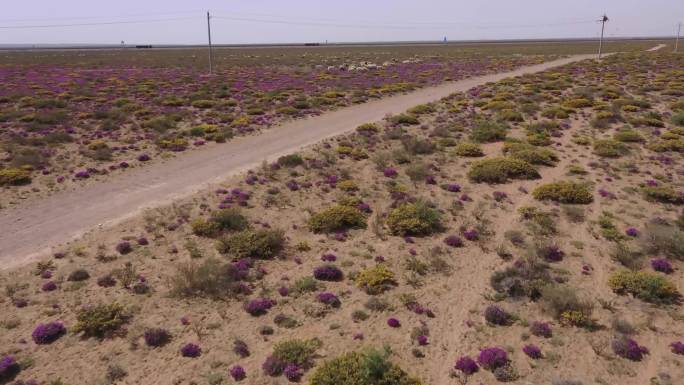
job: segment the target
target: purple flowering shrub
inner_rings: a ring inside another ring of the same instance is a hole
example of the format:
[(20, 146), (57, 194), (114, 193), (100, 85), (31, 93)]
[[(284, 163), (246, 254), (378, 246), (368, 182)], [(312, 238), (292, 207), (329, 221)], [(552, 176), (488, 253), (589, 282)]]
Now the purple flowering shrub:
[(240, 381), (246, 378), (246, 374), (245, 369), (238, 365), (234, 365), (229, 371), (230, 376), (236, 381)]
[(539, 337), (550, 338), (552, 335), (552, 330), (550, 324), (547, 322), (534, 321), (530, 326), (530, 330), (531, 334)]
[(284, 375), (288, 380), (292, 382), (296, 382), (300, 380), (304, 373), (303, 372), (302, 368), (297, 365), (298, 364), (288, 363), (283, 370)]
[(0, 358), (0, 381), (4, 382), (6, 380), (11, 380), (19, 373), (21, 369), (19, 365), (16, 361), (14, 357), (8, 355)]
[(621, 357), (634, 361), (640, 361), (643, 357), (645, 355), (649, 353), (648, 349), (644, 346), (640, 346), (636, 341), (626, 336), (622, 336), (617, 338), (613, 341), (611, 345), (613, 350), (615, 354)]
[(387, 321), (387, 325), (393, 328), (397, 328), (401, 326), (401, 324), (399, 320), (395, 318), (389, 318)]
[(459, 370), (466, 375), (471, 375), (477, 372), (479, 368), (476, 362), (471, 358), (467, 356), (463, 356), (458, 359), (455, 365), (455, 369)]
[(184, 357), (195, 358), (200, 356), (202, 352), (202, 349), (198, 345), (191, 343), (187, 343), (189, 344), (184, 345), (180, 350), (181, 355)]
[(672, 265), (667, 259), (661, 258), (656, 258), (651, 260), (651, 267), (656, 271), (668, 274), (674, 272), (673, 266)]
[(247, 302), (244, 306), (246, 312), (253, 316), (258, 316), (266, 314), (268, 310), (276, 304), (275, 300), (264, 298), (260, 298), (258, 299), (254, 299)]
[(242, 340), (236, 338), (233, 342), (233, 351), (238, 355), (243, 358), (250, 356), (250, 352), (247, 343)]
[(524, 346), (522, 350), (529, 357), (533, 359), (538, 359), (542, 358), (542, 353), (540, 348), (535, 345), (529, 344), (525, 346)]
[(338, 297), (332, 293), (328, 292), (322, 292), (317, 295), (317, 300), (322, 303), (328, 306), (336, 308), (340, 306), (342, 304), (341, 303)]
[(678, 341), (671, 344), (670, 343), (671, 350), (674, 354), (683, 355), (684, 355), (684, 342)]
[(120, 241), (116, 246), (116, 251), (123, 255), (130, 253), (132, 251), (132, 247), (129, 241)]
[(444, 239), (444, 243), (449, 246), (452, 247), (461, 247), (463, 246), (463, 242), (461, 238), (455, 235), (450, 235)]
[(343, 274), (341, 270), (335, 266), (330, 264), (325, 264), (327, 265), (320, 266), (314, 269), (313, 274), (316, 279), (324, 281), (339, 281), (343, 278)]
[(146, 344), (151, 347), (159, 347), (163, 346), (169, 342), (171, 338), (171, 334), (167, 330), (160, 328), (154, 328), (150, 329), (146, 329), (143, 335)]
[(480, 351), (477, 361), (479, 365), (489, 370), (494, 370), (503, 367), (507, 365), (509, 361), (507, 352), (501, 348), (495, 347), (489, 347)]
[(505, 326), (512, 324), (512, 316), (502, 308), (496, 305), (490, 305), (485, 309), (484, 316), (487, 322), (494, 325)]
[(50, 322), (45, 324), (40, 324), (36, 327), (32, 333), (32, 338), (36, 344), (42, 345), (46, 344), (50, 344), (58, 339), (66, 333), (66, 329), (61, 322)]

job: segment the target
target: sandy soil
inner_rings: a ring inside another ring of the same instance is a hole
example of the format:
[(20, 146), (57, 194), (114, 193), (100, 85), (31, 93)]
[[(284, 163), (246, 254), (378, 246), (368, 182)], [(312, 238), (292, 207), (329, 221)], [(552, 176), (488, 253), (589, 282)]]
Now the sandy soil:
[(113, 225), (147, 208), (160, 206), (178, 198), (206, 188), (219, 181), (262, 162), (297, 150), (326, 138), (349, 131), (361, 124), (380, 120), (387, 114), (396, 114), (416, 105), (437, 100), (454, 92), (465, 91), (476, 86), (514, 76), (537, 72), (568, 63), (593, 57), (593, 55), (576, 55), (566, 58), (522, 68), (513, 71), (467, 79), (336, 111), (316, 117), (290, 123), (256, 136), (240, 138), (219, 146), (178, 157), (163, 163), (118, 176), (100, 184), (89, 186), (81, 190), (60, 193), (39, 202), (5, 211), (0, 218), (0, 260), (3, 269), (19, 265), (50, 251), (51, 247), (59, 243), (79, 237), (89, 229)]

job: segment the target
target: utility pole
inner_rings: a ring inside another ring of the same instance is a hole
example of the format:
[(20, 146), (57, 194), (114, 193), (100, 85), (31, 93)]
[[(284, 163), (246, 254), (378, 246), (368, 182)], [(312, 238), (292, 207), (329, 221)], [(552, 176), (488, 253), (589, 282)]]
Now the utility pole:
[(679, 22), (678, 27), (676, 39), (675, 43), (674, 52), (677, 53), (678, 51), (678, 46), (680, 35), (682, 24), (683, 23)]
[(212, 46), (211, 35), (210, 14), (208, 10), (207, 12), (207, 18), (208, 38), (209, 59), (209, 74), (212, 74), (213, 70), (213, 57)]
[(600, 61), (602, 54), (602, 49), (604, 34), (605, 27), (605, 23), (609, 20), (605, 13), (599, 22), (602, 22), (602, 27), (600, 41), (598, 53), (598, 58)]

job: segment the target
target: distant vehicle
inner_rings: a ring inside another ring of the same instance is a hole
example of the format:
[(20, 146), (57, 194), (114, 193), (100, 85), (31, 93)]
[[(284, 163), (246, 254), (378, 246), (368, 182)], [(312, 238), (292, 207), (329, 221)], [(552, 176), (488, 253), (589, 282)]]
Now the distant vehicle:
[(153, 46), (151, 45), (136, 45), (135, 48), (140, 49), (146, 49), (153, 48)]

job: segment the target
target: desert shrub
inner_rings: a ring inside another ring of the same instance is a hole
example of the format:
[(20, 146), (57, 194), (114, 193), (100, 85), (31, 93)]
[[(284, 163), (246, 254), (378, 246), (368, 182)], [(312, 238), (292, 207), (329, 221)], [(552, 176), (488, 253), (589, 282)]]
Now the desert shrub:
[(0, 186), (15, 186), (27, 184), (31, 183), (31, 176), (29, 171), (19, 168), (6, 168), (4, 169), (0, 169)]
[(355, 277), (355, 282), (357, 286), (363, 289), (370, 294), (378, 294), (387, 290), (396, 284), (394, 273), (387, 268), (384, 264), (380, 264), (362, 271)]
[(645, 355), (649, 353), (648, 349), (643, 346), (638, 345), (638, 343), (632, 339), (626, 336), (619, 336), (612, 342), (611, 346), (615, 354), (621, 357), (634, 361), (640, 361), (643, 357)]
[(430, 105), (426, 104), (421, 104), (423, 105), (418, 105), (409, 109), (408, 112), (415, 115), (419, 115), (431, 113), (435, 111), (434, 107)]
[(680, 113), (673, 114), (672, 119), (671, 118), (672, 123), (678, 126), (684, 126), (684, 113), (680, 112)]
[(556, 285), (550, 284), (543, 287), (541, 291), (541, 296), (544, 310), (560, 321), (561, 323), (573, 326), (585, 327), (589, 327), (593, 325), (593, 321), (591, 318), (593, 311), (593, 305), (589, 302), (579, 298), (574, 288), (564, 285)]
[(152, 328), (144, 331), (143, 337), (147, 346), (154, 347), (159, 347), (163, 346), (168, 343), (171, 339), (171, 335), (166, 329), (158, 328)]
[(208, 259), (200, 265), (193, 263), (182, 263), (177, 266), (174, 275), (170, 278), (171, 296), (186, 298), (198, 297), (219, 298), (229, 298), (234, 297), (243, 292), (241, 282), (248, 278), (248, 267), (238, 262), (234, 263), (222, 263), (215, 259)]
[(470, 139), (478, 143), (490, 143), (505, 140), (508, 128), (506, 124), (497, 122), (487, 121), (481, 121), (475, 125), (470, 134)]
[(416, 162), (408, 166), (405, 171), (407, 175), (414, 182), (423, 181), (429, 174), (428, 166), (424, 163), (420, 162)]
[(468, 173), (468, 177), (473, 181), (479, 183), (505, 183), (512, 179), (538, 179), (540, 176), (536, 169), (529, 163), (523, 160), (501, 157), (495, 157), (481, 160), (474, 163)]
[(391, 211), (388, 216), (386, 222), (392, 234), (401, 236), (410, 235), (416, 236), (427, 235), (437, 231), (441, 228), (441, 215), (437, 210), (433, 208), (425, 201), (420, 200), (414, 203), (404, 203)]
[(479, 354), (477, 360), (479, 365), (486, 369), (491, 370), (507, 366), (509, 364), (509, 360), (508, 355), (506, 351), (500, 348), (496, 347), (487, 347), (489, 348), (482, 349)]
[(249, 223), (246, 217), (244, 217), (238, 208), (228, 208), (212, 212), (208, 220), (197, 219), (192, 222), (191, 225), (193, 233), (199, 236), (205, 236), (212, 237), (217, 235), (224, 231), (240, 231), (249, 227)]
[(660, 223), (649, 223), (645, 228), (640, 239), (645, 252), (652, 254), (663, 254), (669, 257), (684, 261), (684, 228), (679, 228)]
[(335, 266), (331, 264), (325, 264), (327, 265), (320, 266), (314, 269), (313, 274), (315, 279), (326, 281), (340, 281), (343, 277), (343, 273), (340, 269)]
[(630, 249), (628, 245), (621, 242), (617, 242), (613, 247), (611, 251), (611, 258), (617, 261), (624, 266), (632, 270), (636, 270), (642, 267), (643, 262), (641, 253), (636, 252)]
[(667, 203), (679, 205), (684, 203), (684, 193), (676, 191), (672, 187), (666, 186), (645, 186), (641, 189), (645, 195), (649, 200), (656, 201), (662, 203)]
[(503, 151), (508, 154), (512, 158), (522, 160), (534, 165), (539, 165), (554, 166), (558, 160), (557, 155), (552, 150), (545, 148), (541, 148), (527, 144), (512, 142), (507, 142), (504, 146)]
[(434, 153), (436, 146), (431, 140), (427, 139), (418, 138), (413, 136), (406, 136), (401, 139), (402, 145), (407, 152), (412, 155), (424, 155)]
[(495, 325), (504, 326), (511, 325), (513, 317), (510, 314), (500, 307), (495, 305), (490, 305), (485, 309), (484, 316), (485, 320), (489, 323)]
[(310, 368), (313, 364), (313, 359), (316, 352), (322, 345), (321, 341), (315, 338), (314, 339), (304, 340), (287, 340), (279, 343), (274, 346), (272, 357), (286, 364), (293, 364), (303, 368)]
[(219, 252), (226, 254), (230, 254), (236, 258), (247, 258), (270, 259), (280, 254), (285, 245), (285, 238), (283, 230), (273, 229), (261, 229), (257, 230), (247, 229), (219, 239), (217, 246)]
[(387, 353), (374, 350), (368, 350), (363, 352), (355, 352), (347, 353), (324, 363), (316, 369), (309, 381), (309, 385), (422, 385), (419, 380), (411, 377), (403, 370), (398, 366), (389, 361)]
[(619, 272), (614, 273), (609, 277), (608, 284), (613, 291), (619, 294), (631, 294), (635, 297), (647, 302), (658, 303), (672, 303), (677, 301), (680, 296), (675, 285), (665, 277), (654, 273), (637, 271), (624, 270)]
[(103, 304), (95, 306), (86, 307), (79, 310), (77, 314), (77, 323), (74, 329), (77, 332), (82, 332), (87, 337), (97, 337), (101, 338), (116, 330), (125, 323), (127, 317), (124, 311), (124, 307), (116, 302), (111, 304)]
[(542, 116), (549, 119), (565, 119), (569, 117), (568, 111), (567, 113), (563, 108), (556, 106), (549, 106), (551, 107), (544, 108), (541, 113)]
[(593, 197), (591, 192), (586, 184), (582, 183), (567, 181), (561, 181), (538, 186), (532, 193), (533, 197), (538, 200), (550, 200), (561, 203), (570, 204), (588, 204), (593, 202)]
[(50, 322), (45, 324), (40, 324), (36, 327), (32, 333), (32, 338), (35, 343), (41, 345), (49, 344), (55, 341), (65, 334), (66, 334), (66, 329), (61, 322)]
[(356, 128), (356, 131), (365, 136), (370, 136), (375, 134), (379, 132), (381, 130), (380, 129), (377, 124), (373, 123), (366, 123), (361, 125)]
[(304, 277), (295, 281), (291, 289), (292, 293), (296, 295), (300, 295), (306, 293), (313, 292), (317, 291), (320, 287), (319, 283), (318, 283), (314, 277)]
[(90, 277), (89, 273), (84, 269), (77, 269), (70, 273), (68, 277), (67, 278), (68, 281), (74, 281), (72, 282), (83, 281), (89, 279)]
[(617, 132), (613, 135), (614, 140), (621, 142), (643, 142), (644, 140), (643, 136), (635, 130), (628, 129), (624, 129)]
[(3, 383), (8, 382), (15, 378), (21, 370), (21, 366), (12, 355), (5, 355), (0, 360), (0, 380)]
[(552, 280), (548, 270), (548, 265), (535, 259), (531, 258), (526, 260), (521, 260), (506, 269), (494, 272), (490, 278), (490, 286), (499, 293), (512, 297), (517, 297), (526, 296), (532, 299), (536, 299), (540, 297), (542, 288)]
[(460, 142), (462, 143), (457, 144), (454, 149), (454, 153), (459, 156), (468, 157), (480, 157), (484, 155), (483, 151), (478, 144), (474, 143), (464, 142)]
[(594, 153), (599, 156), (603, 157), (612, 158), (617, 158), (621, 156), (626, 154), (628, 150), (626, 146), (622, 143), (618, 141), (609, 139), (602, 139), (594, 141), (593, 145)]
[(308, 226), (311, 231), (315, 233), (328, 233), (355, 228), (364, 228), (367, 226), (366, 219), (366, 215), (361, 211), (355, 207), (344, 205), (335, 205), (312, 215), (308, 222)]
[(246, 312), (253, 316), (260, 316), (266, 314), (276, 303), (276, 301), (268, 298), (256, 298), (258, 299), (253, 299), (244, 303), (243, 307)]
[(523, 122), (524, 120), (523, 115), (519, 112), (513, 109), (504, 109), (500, 111), (499, 111), (496, 116), (499, 120), (507, 122)]
[(409, 114), (401, 114), (394, 116), (391, 118), (391, 122), (396, 125), (415, 125), (420, 124), (420, 122), (416, 116)]

